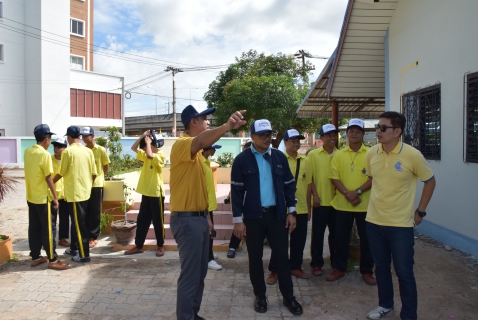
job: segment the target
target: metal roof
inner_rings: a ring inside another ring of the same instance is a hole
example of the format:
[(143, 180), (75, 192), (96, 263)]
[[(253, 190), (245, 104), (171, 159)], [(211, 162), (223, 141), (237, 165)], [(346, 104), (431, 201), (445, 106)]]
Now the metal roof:
[(331, 118), (332, 102), (338, 102), (339, 118), (377, 118), (384, 111), (385, 103), (385, 50), (384, 39), (398, 0), (381, 0), (377, 2), (370, 0), (349, 0), (338, 45), (316, 81), (302, 102), (297, 111), (298, 118)]

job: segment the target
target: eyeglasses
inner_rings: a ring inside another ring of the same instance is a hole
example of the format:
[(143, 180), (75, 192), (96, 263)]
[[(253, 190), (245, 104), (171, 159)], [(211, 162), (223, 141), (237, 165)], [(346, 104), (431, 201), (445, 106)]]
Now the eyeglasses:
[(276, 139), (276, 134), (274, 133), (263, 133), (259, 135), (259, 136), (261, 140), (272, 139)]
[(391, 129), (399, 128), (397, 127), (389, 126), (376, 124), (375, 126), (376, 130), (380, 130), (382, 132), (387, 132), (385, 131), (389, 128), (393, 128)]

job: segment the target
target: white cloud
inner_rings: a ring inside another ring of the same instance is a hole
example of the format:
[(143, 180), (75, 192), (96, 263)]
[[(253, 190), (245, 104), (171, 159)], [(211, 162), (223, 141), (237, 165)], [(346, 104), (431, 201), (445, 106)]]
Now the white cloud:
[[(268, 54), (275, 53), (294, 53), (300, 49), (305, 49), (315, 55), (328, 57), (336, 47), (345, 11), (348, 0), (263, 0), (259, 1), (245, 0), (160, 0), (96, 0), (95, 5), (95, 31), (104, 35), (102, 46), (139, 55), (173, 62), (198, 66), (234, 63), (234, 58), (251, 49)], [(128, 83), (163, 70), (164, 66), (144, 65), (95, 55), (95, 71), (125, 76)], [(201, 99), (206, 89), (187, 89), (191, 88), (206, 88), (213, 79), (217, 76), (217, 72), (187, 72), (178, 74), (176, 81), (178, 89), (177, 96), (183, 98)], [(143, 113), (155, 106), (155, 98), (139, 98), (134, 96), (125, 104), (128, 115), (136, 109)], [(170, 77), (152, 85), (158, 95), (171, 96), (172, 86)], [(320, 60), (310, 60), (316, 67), (316, 76), (326, 61)], [(178, 107), (189, 105), (189, 100), (178, 100)], [(137, 89), (147, 93), (153, 93), (152, 88)], [(163, 107), (167, 99), (160, 98)], [(166, 106), (159, 110), (165, 111)]]

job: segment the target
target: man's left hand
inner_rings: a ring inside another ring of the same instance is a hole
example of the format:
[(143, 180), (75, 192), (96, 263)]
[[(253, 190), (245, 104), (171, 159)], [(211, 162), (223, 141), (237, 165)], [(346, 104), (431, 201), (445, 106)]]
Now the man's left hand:
[(214, 226), (211, 220), (209, 215), (208, 214), (208, 219), (207, 217), (209, 228), (209, 234), (211, 234), (213, 229), (214, 229)]
[(415, 226), (418, 226), (423, 220), (423, 218), (419, 215), (417, 211), (415, 211), (414, 218), (414, 222)]
[(344, 194), (345, 198), (350, 202), (352, 202), (354, 199), (358, 197), (358, 195), (356, 191), (348, 191), (348, 192)]
[(296, 217), (291, 214), (288, 214), (286, 220), (286, 224), (285, 226), (286, 228), (289, 227), (289, 233), (292, 233), (296, 227)]

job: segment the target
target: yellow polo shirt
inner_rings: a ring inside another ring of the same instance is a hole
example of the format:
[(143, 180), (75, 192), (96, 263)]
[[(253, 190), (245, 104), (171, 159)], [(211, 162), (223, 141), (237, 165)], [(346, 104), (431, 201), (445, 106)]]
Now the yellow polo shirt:
[(214, 180), (213, 173), (211, 168), (209, 159), (208, 159), (203, 156), (205, 175), (206, 186), (208, 195), (208, 211), (213, 211), (217, 210), (217, 204), (216, 193), (214, 185)]
[(143, 164), (136, 191), (137, 192), (143, 195), (151, 197), (165, 197), (164, 186), (162, 176), (162, 169), (165, 163), (166, 159), (164, 152), (162, 150), (158, 150), (158, 152), (153, 154), (153, 158), (149, 159), (145, 151), (141, 149), (138, 149), (136, 155), (136, 159), (142, 161)]
[(54, 172), (51, 160), (51, 156), (41, 145), (36, 144), (31, 147), (26, 149), (24, 153), (24, 169), (25, 175), (26, 197), (27, 201), (34, 204), (44, 204), (48, 202), (49, 192), (49, 188), (45, 180), (47, 176), (52, 176)]
[(415, 210), (414, 206), (414, 202), (416, 194), (417, 178), (423, 181), (427, 181), (434, 176), (433, 172), (420, 151), (405, 143), (399, 142), (395, 148), (388, 154), (383, 151), (381, 143), (374, 146), (368, 151), (366, 168), (367, 174), (373, 178), (370, 201), (367, 214), (366, 221), (379, 225), (385, 226), (402, 227), (413, 227)]
[(97, 175), (93, 184), (93, 187), (102, 187), (104, 186), (104, 182), (105, 180), (103, 167), (111, 162), (108, 156), (105, 148), (96, 144), (95, 144), (93, 148), (90, 150), (94, 153), (95, 164)]
[[(64, 183), (62, 178), (55, 183), (55, 190), (58, 200), (63, 199), (64, 199)], [(53, 154), (51, 157), (51, 159), (54, 172), (55, 173), (51, 176), (53, 177), (57, 174), (59, 174), (60, 165), (61, 161), (57, 160)], [(50, 191), (50, 195), (49, 199), (52, 200), (52, 196)]]
[[(369, 148), (362, 145), (356, 153), (348, 146), (336, 152), (332, 160), (329, 173), (329, 178), (332, 179), (339, 180), (347, 190), (356, 190), (369, 180), (368, 176), (366, 174), (366, 155)], [(370, 193), (370, 189), (359, 196), (362, 201), (360, 204), (354, 207), (345, 197), (343, 194), (337, 191), (334, 198), (331, 202), (331, 205), (337, 210), (355, 212), (366, 212), (369, 203)]]
[(171, 148), (170, 161), (171, 161), (170, 176), (170, 188), (171, 196), (170, 198), (171, 212), (186, 211), (202, 211), (208, 209), (208, 199), (203, 162), (201, 152), (197, 153), (191, 157), (191, 147), (193, 138), (185, 133), (182, 137), (178, 138)]
[(68, 202), (79, 202), (88, 200), (90, 197), (92, 185), (93, 184), (92, 177), (93, 175), (97, 175), (93, 152), (88, 148), (78, 143), (73, 143), (61, 153), (60, 174), (64, 180), (64, 190), (65, 200)]
[(331, 206), (330, 202), (331, 202), (335, 195), (335, 188), (332, 184), (329, 178), (329, 173), (330, 163), (333, 156), (338, 150), (334, 146), (334, 152), (330, 155), (323, 147), (309, 151), (308, 157), (310, 161), (310, 165), (312, 168), (312, 178), (316, 189), (321, 201), (321, 206)]
[(299, 172), (296, 184), (296, 191), (295, 196), (297, 200), (296, 209), (297, 214), (308, 214), (307, 201), (307, 192), (308, 186), (312, 181), (312, 169), (310, 165), (310, 160), (306, 157), (297, 153), (296, 159), (292, 158), (285, 150), (284, 152), (288, 161), (291, 172), (295, 179), (297, 167), (297, 159), (300, 159), (300, 163)]

